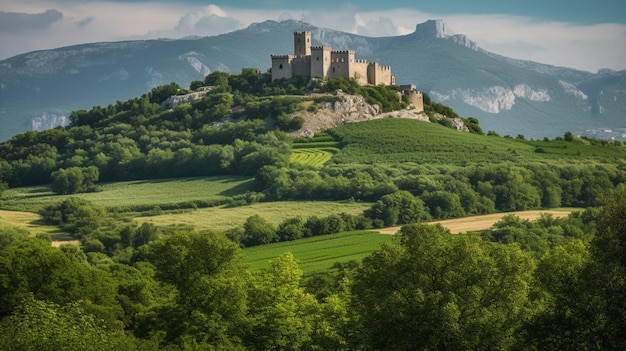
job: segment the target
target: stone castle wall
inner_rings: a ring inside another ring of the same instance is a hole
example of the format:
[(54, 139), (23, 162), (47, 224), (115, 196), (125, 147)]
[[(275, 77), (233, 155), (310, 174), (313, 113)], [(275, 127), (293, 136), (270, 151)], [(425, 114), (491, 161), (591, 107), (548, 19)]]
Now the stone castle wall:
[(291, 55), (272, 55), (272, 80), (281, 79), (289, 79), (293, 77), (292, 67), (291, 62), (295, 56)]
[(334, 51), (328, 46), (311, 46), (311, 32), (305, 31), (303, 32), (294, 32), (294, 55), (272, 55), (272, 80), (287, 78), (298, 76), (318, 78), (355, 78), (359, 84), (386, 85), (394, 85), (395, 81), (391, 73), (391, 67), (378, 65), (377, 63), (369, 63), (364, 60), (356, 60), (354, 50)]

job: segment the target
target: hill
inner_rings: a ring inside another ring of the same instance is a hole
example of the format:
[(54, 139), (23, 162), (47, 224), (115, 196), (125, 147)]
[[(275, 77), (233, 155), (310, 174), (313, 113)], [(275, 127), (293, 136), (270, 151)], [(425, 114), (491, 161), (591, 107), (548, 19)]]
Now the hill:
[(266, 21), (238, 31), (213, 37), (181, 40), (154, 40), (88, 44), (19, 55), (0, 62), (0, 121), (3, 125), (0, 140), (5, 140), (18, 132), (69, 123), (69, 112), (140, 95), (157, 86), (173, 82), (187, 87), (192, 80), (202, 80), (209, 72), (222, 71), (238, 74), (242, 68), (255, 67), (263, 71), (270, 66), (270, 54), (291, 53), (292, 33), (297, 30), (311, 30), (314, 45), (327, 44), (338, 50), (354, 49), (358, 57), (391, 66), (399, 84), (416, 83), (419, 89), (430, 94), (436, 102), (445, 102), (462, 115), (479, 117), (484, 128), (505, 135), (522, 134), (531, 138), (554, 137), (569, 130), (576, 135), (622, 138), (624, 124), (626, 72), (604, 71), (593, 73), (506, 58), (484, 51), (469, 39), (461, 35), (449, 36), (438, 29), (443, 27), (432, 21), (417, 25), (414, 33), (404, 36), (377, 38), (364, 37), (292, 21), (275, 22)]
[[(270, 82), (267, 75), (250, 68), (238, 76), (216, 71), (186, 89), (174, 84), (161, 85), (138, 97), (71, 113), (71, 127), (18, 134), (0, 145), (0, 205), (37, 211), (42, 219), (32, 229), (36, 216), (22, 213), (0, 213), (10, 223), (0, 226), (0, 270), (3, 274), (0, 292), (0, 349), (46, 349), (51, 343), (65, 349), (183, 350), (190, 349), (258, 350), (279, 349), (438, 349), (570, 349), (583, 348), (618, 349), (624, 344), (623, 325), (625, 268), (623, 260), (626, 183), (626, 151), (623, 142), (575, 136), (571, 133), (539, 141), (483, 133), (476, 118), (460, 119), (472, 133), (451, 129), (456, 112), (447, 106), (427, 101), (424, 112), (430, 123), (416, 119), (382, 118), (338, 125), (303, 139), (291, 136), (305, 126), (306, 111), (314, 114), (344, 100), (332, 91), (339, 86), (382, 110), (410, 112), (391, 86), (361, 87), (346, 79), (311, 83), (295, 80)], [(462, 235), (422, 222), (480, 214), (555, 207), (588, 207), (565, 217), (542, 216), (534, 223), (508, 214), (487, 231)], [(393, 237), (363, 230), (404, 224), (399, 234)], [(80, 244), (52, 246), (50, 233)], [(224, 202), (231, 208), (210, 219)]]

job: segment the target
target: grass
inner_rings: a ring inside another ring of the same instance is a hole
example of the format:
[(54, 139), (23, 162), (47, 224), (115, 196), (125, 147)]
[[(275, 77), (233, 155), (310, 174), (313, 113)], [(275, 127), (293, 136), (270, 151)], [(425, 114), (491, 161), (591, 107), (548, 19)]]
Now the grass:
[(138, 217), (134, 219), (139, 223), (149, 222), (159, 226), (169, 227), (194, 228), (202, 230), (224, 231), (244, 224), (247, 218), (257, 214), (276, 226), (287, 218), (299, 216), (305, 219), (311, 216), (327, 216), (331, 214), (338, 214), (343, 212), (351, 214), (359, 214), (371, 206), (371, 203), (358, 202), (304, 201), (285, 201), (281, 202), (260, 202), (245, 206), (228, 208), (223, 206), (194, 210), (183, 213), (171, 213), (154, 216)]
[(146, 207), (173, 204), (194, 201), (217, 201), (227, 199), (233, 196), (251, 191), (254, 179), (233, 176), (223, 177), (203, 177), (168, 179), (142, 180), (102, 184), (98, 192), (69, 195), (57, 195), (52, 192), (49, 186), (39, 186), (9, 189), (3, 195), (3, 199), (0, 203), (0, 208), (33, 212), (52, 204), (58, 203), (69, 197), (79, 197), (101, 206), (123, 210), (130, 207), (142, 206)]
[(312, 237), (289, 242), (284, 242), (243, 249), (252, 270), (258, 270), (269, 267), (269, 261), (286, 252), (291, 252), (296, 258), (305, 275), (330, 270), (334, 262), (345, 262), (353, 260), (360, 260), (379, 248), (383, 243), (391, 241), (393, 236), (380, 234), (373, 232), (360, 231)]
[(41, 216), (35, 213), (20, 211), (12, 211), (0, 210), (0, 232), (3, 227), (9, 227), (23, 229), (33, 235), (42, 234), (47, 234), (54, 236), (59, 234), (60, 229), (56, 226), (45, 225), (42, 220)]
[(612, 163), (626, 159), (626, 148), (614, 146), (588, 145), (554, 141), (531, 141), (519, 139), (496, 137), (460, 132), (436, 124), (404, 119), (382, 119), (359, 123), (353, 123), (331, 129), (329, 133), (336, 137), (344, 147), (332, 158), (336, 163), (393, 164), (407, 162), (437, 164), (465, 165), (469, 163), (536, 162), (583, 162), (590, 159)]
[(297, 148), (292, 150), (290, 161), (291, 163), (318, 168), (322, 168), (324, 164), (330, 160), (334, 154), (340, 151), (336, 148), (324, 147), (326, 148)]

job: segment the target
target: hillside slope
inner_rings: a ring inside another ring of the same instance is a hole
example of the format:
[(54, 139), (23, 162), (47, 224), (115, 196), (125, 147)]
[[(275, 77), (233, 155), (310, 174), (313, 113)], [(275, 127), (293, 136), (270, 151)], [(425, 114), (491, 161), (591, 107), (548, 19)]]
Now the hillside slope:
[(430, 94), (434, 100), (448, 104), (461, 114), (479, 118), (484, 128), (511, 135), (523, 134), (533, 138), (560, 136), (567, 130), (580, 134), (607, 137), (622, 137), (626, 132), (626, 71), (617, 72), (605, 70), (595, 74), (576, 70), (511, 59), (486, 52), (463, 35), (447, 36), (436, 20), (417, 25), (415, 32), (404, 36), (373, 38), (360, 36), (292, 21), (267, 21), (227, 34), (197, 39), (136, 41), (89, 44), (28, 53), (0, 61), (0, 140), (5, 140), (17, 132), (65, 124), (70, 111), (140, 95), (154, 87), (174, 81), (184, 86), (217, 70), (235, 73), (246, 67), (255, 67), (264, 72), (270, 65), (270, 55), (292, 53), (292, 31), (311, 30), (314, 45), (327, 44), (338, 50), (353, 49), (358, 57), (391, 66), (399, 84), (416, 83), (419, 89)]

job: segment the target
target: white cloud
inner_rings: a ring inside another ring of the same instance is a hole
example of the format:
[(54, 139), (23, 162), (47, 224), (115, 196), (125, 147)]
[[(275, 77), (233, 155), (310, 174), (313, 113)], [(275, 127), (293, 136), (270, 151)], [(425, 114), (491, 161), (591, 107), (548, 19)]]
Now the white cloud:
[(203, 36), (214, 35), (235, 30), (241, 28), (241, 23), (236, 19), (229, 16), (227, 12), (214, 5), (209, 5), (208, 7), (196, 11), (190, 12), (181, 17), (177, 26), (173, 29), (177, 34), (185, 36), (188, 35), (196, 35)]
[(48, 12), (42, 26), (33, 25), (31, 30), (14, 32), (0, 26), (0, 59), (29, 51), (89, 42), (157, 38), (161, 37), (176, 38), (192, 35), (206, 36), (219, 34), (246, 27), (250, 24), (267, 20), (299, 19), (304, 16), (305, 21), (318, 26), (370, 36), (384, 36), (406, 34), (414, 31), (415, 25), (430, 19), (443, 19), (447, 26), (477, 42), (480, 47), (505, 56), (594, 71), (600, 68), (626, 69), (626, 26), (617, 24), (582, 25), (557, 22), (538, 21), (532, 18), (506, 15), (450, 15), (424, 12), (411, 8), (401, 8), (372, 12), (361, 11), (353, 5), (341, 5), (332, 10), (319, 9), (303, 10), (242, 9), (233, 7), (199, 6), (186, 4), (158, 3), (83, 2), (3, 0), (2, 11), (43, 16), (51, 8), (57, 12)]

